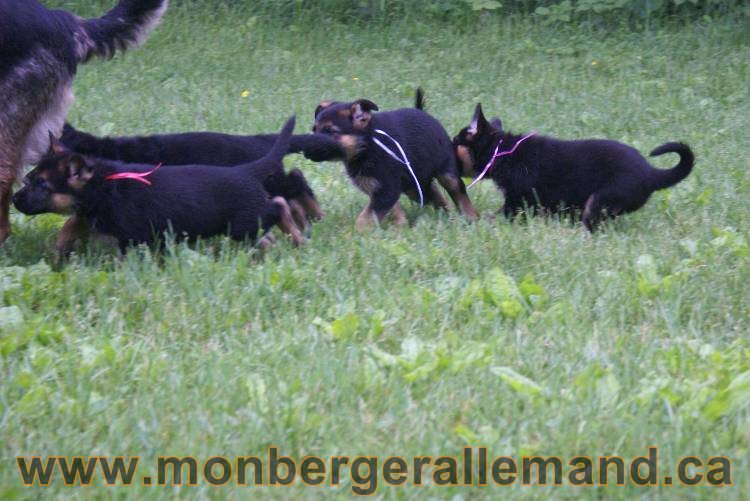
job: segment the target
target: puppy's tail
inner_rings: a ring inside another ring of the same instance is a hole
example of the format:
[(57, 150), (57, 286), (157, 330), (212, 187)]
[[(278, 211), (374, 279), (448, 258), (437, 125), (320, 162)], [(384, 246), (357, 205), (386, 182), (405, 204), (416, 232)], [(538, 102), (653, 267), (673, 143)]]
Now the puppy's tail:
[(283, 128), (270, 151), (261, 159), (251, 164), (253, 173), (260, 179), (264, 179), (269, 176), (283, 171), (283, 158), (289, 152), (291, 139), (296, 123), (296, 117), (292, 116), (286, 123)]
[(669, 153), (677, 153), (680, 157), (680, 162), (674, 168), (666, 170), (654, 169), (652, 172), (651, 177), (654, 189), (658, 190), (668, 188), (675, 185), (687, 177), (693, 169), (695, 158), (691, 148), (685, 144), (676, 142), (672, 142), (661, 145), (651, 152), (650, 156), (654, 157)]
[(168, 0), (120, 0), (116, 6), (102, 17), (94, 19), (80, 20), (79, 28), (75, 34), (76, 46), (76, 54), (79, 62), (85, 62), (95, 56), (106, 58), (112, 58), (118, 50), (123, 51), (130, 47), (141, 44), (160, 21), (168, 6)]
[(425, 95), (423, 90), (420, 86), (416, 91), (415, 102), (415, 107), (416, 109), (424, 111), (426, 102)]

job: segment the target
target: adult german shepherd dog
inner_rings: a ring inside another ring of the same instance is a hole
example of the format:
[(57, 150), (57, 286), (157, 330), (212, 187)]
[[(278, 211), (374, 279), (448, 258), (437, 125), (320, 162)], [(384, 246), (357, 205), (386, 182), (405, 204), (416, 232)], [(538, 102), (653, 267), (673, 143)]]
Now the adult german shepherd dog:
[(67, 112), (73, 101), (72, 84), (78, 65), (95, 56), (110, 58), (118, 51), (142, 43), (167, 10), (168, 0), (122, 0), (108, 13), (97, 19), (82, 19), (68, 12), (48, 9), (35, 0), (0, 0), (0, 244), (10, 235), (9, 208), (14, 180), (23, 166), (37, 163), (49, 149), (50, 133), (60, 136)]

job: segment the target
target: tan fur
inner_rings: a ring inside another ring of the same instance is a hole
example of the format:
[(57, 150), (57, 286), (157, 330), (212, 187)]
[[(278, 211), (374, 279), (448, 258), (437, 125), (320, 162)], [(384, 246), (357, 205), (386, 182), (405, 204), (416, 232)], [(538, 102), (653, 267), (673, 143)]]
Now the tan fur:
[(465, 175), (469, 175), (474, 172), (474, 164), (470, 150), (467, 146), (458, 146), (456, 152), (458, 158), (461, 163), (462, 169), (462, 173)]
[(390, 213), (393, 219), (395, 225), (400, 226), (408, 226), (408, 220), (404, 211), (399, 201), (392, 208)]
[(75, 215), (66, 221), (57, 238), (56, 246), (59, 256), (64, 257), (68, 256), (73, 250), (74, 246), (77, 241), (84, 240), (88, 238), (90, 231), (89, 223), (84, 217)]
[(371, 202), (368, 203), (360, 214), (356, 220), (356, 229), (361, 232), (362, 232), (377, 224), (377, 219), (371, 207)]
[(380, 187), (380, 182), (376, 179), (372, 177), (364, 176), (358, 176), (352, 179), (355, 186), (368, 195), (372, 196)]
[(322, 220), (325, 215), (320, 205), (317, 200), (313, 197), (309, 195), (305, 194), (297, 198), (297, 202), (301, 204), (308, 218), (315, 220)]
[(289, 236), (294, 246), (298, 246), (304, 244), (304, 237), (295, 223), (289, 205), (283, 197), (274, 197), (273, 202), (280, 206), (282, 209), (281, 217), (278, 225), (282, 232)]
[(448, 210), (448, 204), (445, 198), (436, 185), (434, 181), (433, 181), (430, 186), (431, 197), (433, 206), (438, 209)]
[(343, 135), (339, 137), (339, 142), (345, 152), (347, 161), (353, 159), (359, 152), (359, 148), (360, 146), (358, 137), (354, 135)]
[(345, 109), (352, 118), (353, 128), (360, 130), (366, 130), (369, 125), (371, 118), (371, 113), (367, 111), (363, 110), (360, 103), (356, 103), (352, 105), (351, 111)]
[(60, 214), (70, 214), (72, 211), (74, 206), (75, 200), (73, 196), (66, 194), (56, 194), (51, 194), (50, 200), (50, 204), (54, 212)]
[(443, 175), (438, 178), (439, 183), (446, 189), (457, 207), (470, 221), (475, 221), (480, 219), (479, 214), (473, 206), (467, 194), (461, 188), (461, 181), (457, 178), (451, 175)]
[(296, 200), (292, 199), (288, 201), (291, 213), (296, 224), (300, 229), (304, 231), (310, 226), (306, 212), (304, 208), (301, 203)]

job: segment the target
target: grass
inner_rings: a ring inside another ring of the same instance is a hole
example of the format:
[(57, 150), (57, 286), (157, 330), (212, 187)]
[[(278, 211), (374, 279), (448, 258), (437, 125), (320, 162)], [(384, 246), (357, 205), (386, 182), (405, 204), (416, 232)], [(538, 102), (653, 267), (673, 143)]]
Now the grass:
[[(750, 393), (748, 389), (750, 313), (750, 159), (747, 130), (750, 125), (750, 40), (747, 19), (720, 19), (635, 33), (549, 28), (514, 19), (474, 27), (422, 24), (417, 20), (386, 26), (275, 24), (227, 7), (190, 9), (176, 6), (143, 50), (80, 68), (70, 120), (82, 130), (105, 134), (206, 130), (246, 133), (274, 131), (294, 112), (302, 130), (311, 125), (313, 108), (323, 99), (371, 98), (384, 109), (410, 105), (416, 85), (426, 88), (429, 109), (453, 134), (468, 122), (477, 100), (512, 129), (572, 138), (609, 136), (647, 151), (667, 140), (688, 141), (699, 157), (693, 176), (675, 188), (655, 195), (647, 206), (591, 237), (577, 225), (539, 218), (518, 225), (485, 217), (478, 225), (406, 204), (412, 229), (384, 228), (362, 236), (352, 226), (366, 199), (349, 184), (339, 164), (316, 165), (294, 156), (286, 162), (307, 172), (328, 214), (304, 249), (281, 243), (263, 256), (219, 238), (190, 249), (180, 244), (161, 257), (139, 249), (120, 261), (109, 250), (91, 249), (57, 272), (47, 266), (61, 217), (13, 217), (14, 234), (0, 252), (0, 483), (0, 497), (169, 496), (348, 496), (350, 487), (294, 490), (120, 488), (21, 488), (14, 460), (16, 455), (139, 455), (148, 471), (158, 455), (227, 456), (262, 454), (274, 444), (286, 455), (458, 455), (464, 445), (486, 445), (494, 455), (617, 455), (631, 459), (658, 445), (661, 471), (670, 471), (682, 456), (730, 456), (734, 486), (719, 493), (740, 500), (750, 489)], [(535, 496), (576, 497), (714, 497), (719, 491), (706, 487), (644, 489), (630, 486), (578, 490), (552, 487), (381, 489), (385, 498)], [(484, 217), (498, 210), (502, 198), (488, 182), (472, 194)], [(64, 6), (92, 16), (104, 5), (66, 2)], [(663, 168), (677, 162), (671, 156), (657, 162)]]

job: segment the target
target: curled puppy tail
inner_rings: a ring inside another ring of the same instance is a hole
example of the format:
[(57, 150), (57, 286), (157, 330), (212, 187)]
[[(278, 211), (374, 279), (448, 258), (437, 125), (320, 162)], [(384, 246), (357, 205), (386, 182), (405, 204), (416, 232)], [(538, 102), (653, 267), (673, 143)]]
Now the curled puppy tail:
[(658, 190), (668, 188), (675, 185), (687, 177), (691, 172), (694, 166), (695, 158), (693, 153), (689, 146), (685, 144), (676, 142), (671, 142), (660, 146), (651, 152), (650, 156), (654, 157), (669, 153), (677, 153), (680, 157), (680, 162), (674, 168), (666, 170), (654, 169), (651, 174), (653, 189)]

